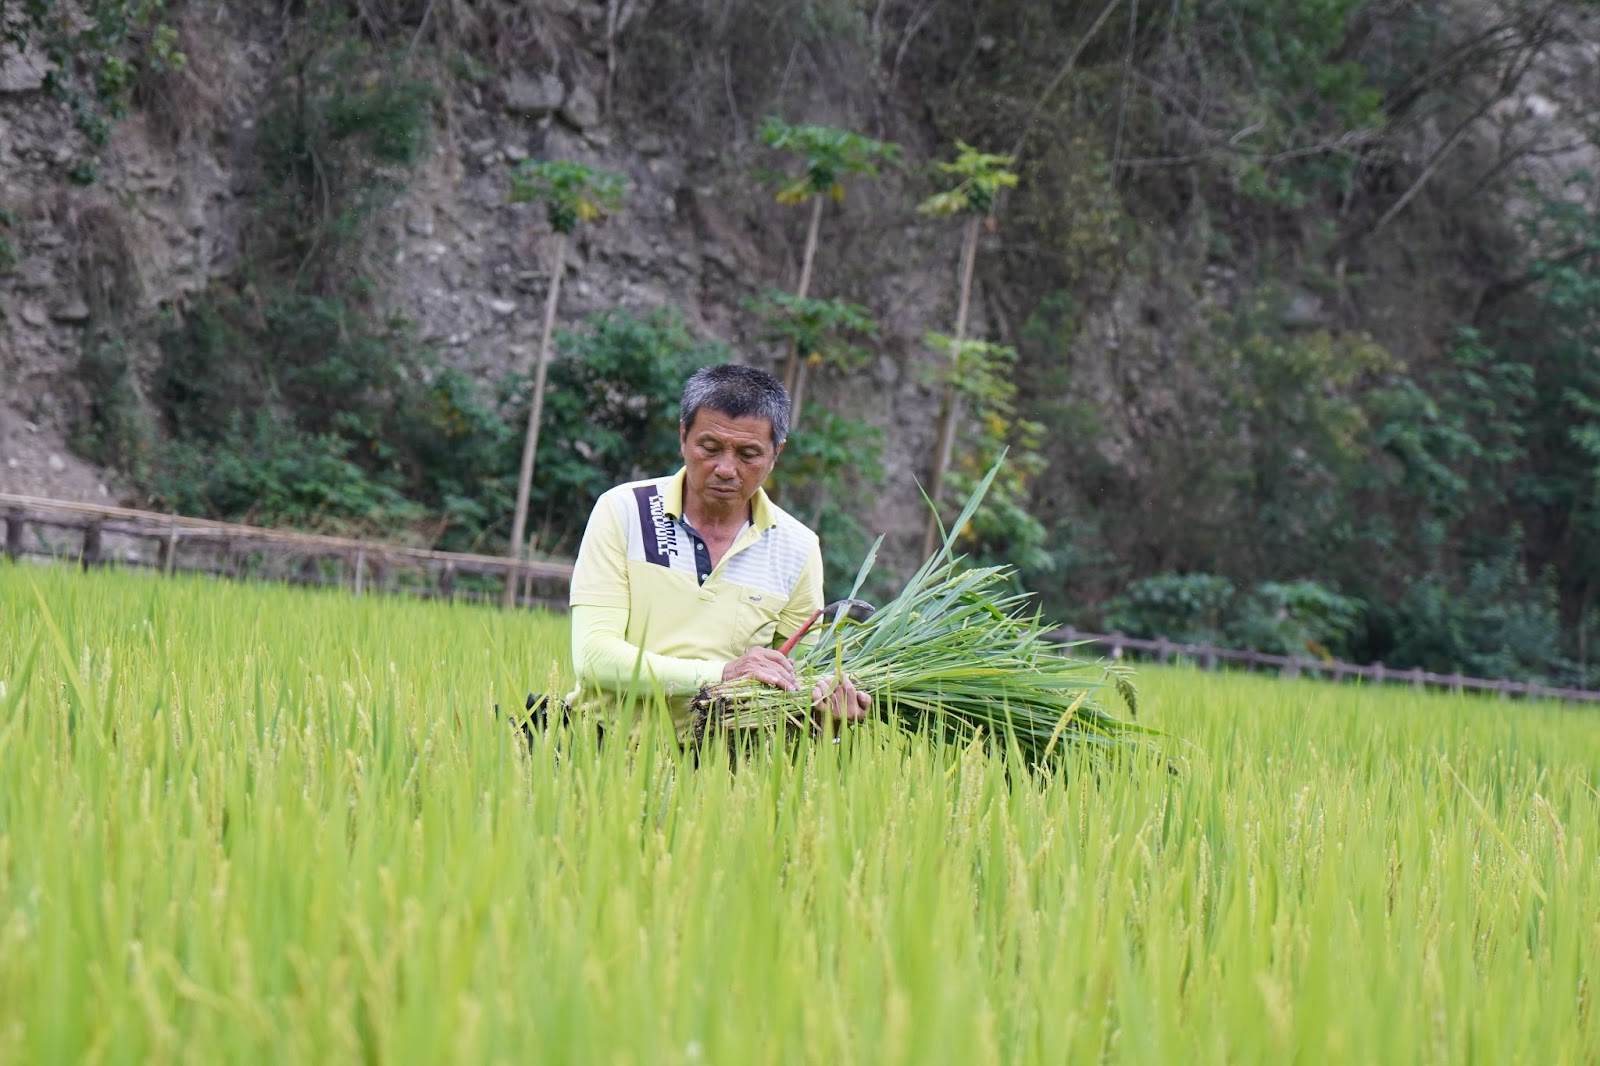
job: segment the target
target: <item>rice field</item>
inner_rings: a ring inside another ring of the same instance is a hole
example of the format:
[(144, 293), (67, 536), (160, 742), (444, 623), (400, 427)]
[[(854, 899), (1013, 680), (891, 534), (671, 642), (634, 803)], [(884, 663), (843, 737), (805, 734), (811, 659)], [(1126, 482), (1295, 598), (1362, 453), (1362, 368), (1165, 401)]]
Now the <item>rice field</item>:
[(563, 618), (490, 609), (48, 567), (0, 565), (0, 1062), (593, 1063), (1571, 1063), (1600, 1061), (1592, 960), (1600, 959), (1600, 721), (1594, 710), (1148, 668), (1140, 673), (1145, 720), (1167, 731), (1181, 774), (1150, 763), (1035, 779), (974, 747), (943, 746), (864, 727), (837, 744), (695, 769), (653, 729), (629, 745), (526, 745), (490, 711), (569, 679)]

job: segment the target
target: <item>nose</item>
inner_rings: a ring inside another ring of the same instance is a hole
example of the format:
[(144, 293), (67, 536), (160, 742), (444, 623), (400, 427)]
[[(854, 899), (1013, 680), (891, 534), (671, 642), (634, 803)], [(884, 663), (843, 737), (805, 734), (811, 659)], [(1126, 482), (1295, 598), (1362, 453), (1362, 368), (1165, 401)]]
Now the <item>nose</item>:
[(714, 471), (719, 478), (731, 480), (736, 476), (736, 465), (731, 456), (724, 454), (717, 456), (714, 466)]

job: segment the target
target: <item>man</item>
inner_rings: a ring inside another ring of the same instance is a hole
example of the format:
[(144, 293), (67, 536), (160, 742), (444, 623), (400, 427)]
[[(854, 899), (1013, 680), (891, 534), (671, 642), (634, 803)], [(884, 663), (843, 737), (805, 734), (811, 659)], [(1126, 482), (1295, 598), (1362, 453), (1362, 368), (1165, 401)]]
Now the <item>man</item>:
[[(593, 508), (578, 554), (570, 592), (573, 656), (579, 685), (568, 701), (605, 713), (624, 697), (664, 696), (680, 735), (689, 723), (692, 698), (702, 685), (744, 677), (793, 692), (799, 685), (792, 661), (775, 650), (823, 605), (823, 568), (817, 535), (771, 501), (762, 488), (783, 448), (788, 431), (789, 399), (783, 385), (769, 373), (749, 366), (730, 364), (703, 368), (689, 379), (681, 396), (679, 430), (684, 467), (672, 476), (620, 485), (604, 493)], [(847, 678), (824, 678), (812, 686), (811, 699), (818, 711), (846, 721), (864, 717), (871, 700)]]

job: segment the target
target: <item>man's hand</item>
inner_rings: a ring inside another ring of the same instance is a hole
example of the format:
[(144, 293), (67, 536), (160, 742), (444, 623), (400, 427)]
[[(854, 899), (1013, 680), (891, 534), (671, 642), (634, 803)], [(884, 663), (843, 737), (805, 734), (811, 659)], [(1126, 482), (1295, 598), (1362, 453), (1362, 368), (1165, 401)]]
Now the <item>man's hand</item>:
[(762, 683), (788, 691), (798, 690), (797, 675), (791, 660), (774, 649), (758, 647), (727, 663), (723, 669), (722, 680), (727, 681), (740, 677), (750, 677)]
[(867, 692), (857, 689), (853, 680), (847, 675), (818, 678), (813, 686), (811, 695), (813, 707), (820, 713), (828, 713), (837, 721), (857, 721), (865, 718), (871, 703), (871, 697)]

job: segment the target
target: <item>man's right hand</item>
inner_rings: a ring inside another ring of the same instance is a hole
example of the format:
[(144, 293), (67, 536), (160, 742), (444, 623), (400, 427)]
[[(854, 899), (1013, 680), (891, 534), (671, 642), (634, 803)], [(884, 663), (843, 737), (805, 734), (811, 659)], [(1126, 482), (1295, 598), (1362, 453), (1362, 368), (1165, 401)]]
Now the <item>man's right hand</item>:
[(764, 684), (790, 691), (798, 689), (798, 681), (793, 662), (789, 658), (770, 648), (756, 648), (725, 664), (722, 675), (724, 682), (740, 677), (750, 677)]

